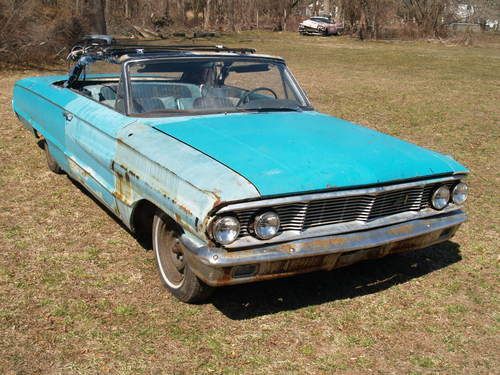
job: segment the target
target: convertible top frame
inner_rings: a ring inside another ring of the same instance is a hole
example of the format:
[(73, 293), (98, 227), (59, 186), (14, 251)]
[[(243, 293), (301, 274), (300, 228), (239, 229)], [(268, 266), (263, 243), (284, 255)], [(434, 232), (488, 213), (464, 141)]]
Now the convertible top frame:
[(81, 73), (87, 65), (95, 61), (102, 60), (117, 64), (133, 58), (141, 57), (156, 56), (161, 55), (165, 57), (172, 56), (192, 56), (196, 53), (231, 53), (243, 55), (249, 55), (253, 54), (257, 51), (252, 48), (234, 48), (221, 45), (167, 45), (155, 43), (152, 41), (141, 44), (134, 43), (130, 40), (122, 39), (115, 39), (109, 35), (89, 35), (84, 37), (77, 43), (72, 48), (67, 57), (67, 61), (74, 61), (75, 65), (70, 69), (68, 81), (65, 86), (70, 87), (77, 81)]
[(82, 40), (75, 44), (68, 56), (68, 60), (77, 61), (81, 56), (88, 55), (96, 55), (96, 57), (111, 58), (116, 58), (124, 55), (147, 54), (153, 53), (156, 54), (164, 52), (220, 52), (244, 54), (252, 54), (257, 51), (253, 48), (234, 48), (221, 45), (175, 45), (155, 44), (156, 41), (147, 42), (140, 44), (134, 43), (130, 40), (124, 39), (115, 39), (111, 36), (107, 35), (90, 35), (82, 38)]

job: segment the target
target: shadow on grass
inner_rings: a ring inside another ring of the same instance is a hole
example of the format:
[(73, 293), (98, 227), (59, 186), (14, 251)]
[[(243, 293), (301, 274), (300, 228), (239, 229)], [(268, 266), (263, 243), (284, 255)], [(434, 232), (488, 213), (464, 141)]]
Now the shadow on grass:
[(426, 249), (391, 255), (381, 259), (365, 261), (354, 265), (327, 272), (316, 272), (283, 279), (221, 288), (216, 293), (210, 302), (225, 315), (234, 320), (242, 320), (289, 310), (293, 310), (308, 306), (321, 304), (337, 300), (348, 299), (378, 292), (446, 267), (461, 260), (459, 245), (448, 241), (441, 244), (430, 247)]
[[(211, 303), (230, 319), (237, 320), (247, 319), (289, 310), (293, 310), (308, 306), (317, 305), (337, 300), (349, 299), (378, 292), (446, 267), (461, 260), (459, 245), (453, 242), (448, 241), (425, 249), (391, 255), (380, 259), (370, 260), (328, 272), (315, 272), (281, 279), (219, 288), (211, 299), (206, 303)], [(145, 250), (151, 249), (150, 244), (141, 242), (113, 213), (90, 193), (77, 181), (71, 178), (71, 182), (83, 193), (91, 199), (101, 208), (119, 225), (136, 239)]]

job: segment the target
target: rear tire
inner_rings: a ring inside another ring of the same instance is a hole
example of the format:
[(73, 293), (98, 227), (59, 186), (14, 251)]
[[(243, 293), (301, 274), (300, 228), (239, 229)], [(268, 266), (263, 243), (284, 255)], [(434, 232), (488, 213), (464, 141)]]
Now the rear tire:
[(190, 303), (197, 303), (205, 301), (213, 293), (213, 288), (202, 282), (194, 273), (186, 262), (184, 255), (186, 249), (180, 240), (180, 231), (177, 226), (168, 216), (161, 212), (157, 212), (153, 219), (152, 242), (159, 274), (163, 284), (176, 298), (183, 302)]
[(49, 147), (46, 141), (44, 141), (43, 146), (46, 157), (47, 163), (49, 170), (57, 174), (63, 174), (64, 172), (57, 162), (53, 157), (49, 150)]

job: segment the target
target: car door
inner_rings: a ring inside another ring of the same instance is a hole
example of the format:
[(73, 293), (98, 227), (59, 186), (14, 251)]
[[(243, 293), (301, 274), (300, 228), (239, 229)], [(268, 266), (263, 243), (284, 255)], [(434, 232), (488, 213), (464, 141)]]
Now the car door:
[(115, 193), (115, 174), (113, 170), (113, 161), (115, 157), (117, 146), (117, 133), (121, 129), (135, 120), (120, 113), (114, 109), (95, 100), (75, 90), (67, 89), (73, 93), (74, 98), (65, 108), (66, 112), (65, 121), (65, 141), (69, 166), (69, 172), (71, 176), (81, 183), (96, 197), (113, 211), (117, 212)]

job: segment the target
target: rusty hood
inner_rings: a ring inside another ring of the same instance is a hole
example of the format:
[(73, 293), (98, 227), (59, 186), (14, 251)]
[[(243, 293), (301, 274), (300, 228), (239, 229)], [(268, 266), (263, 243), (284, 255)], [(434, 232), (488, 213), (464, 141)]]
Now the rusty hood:
[(439, 175), (467, 172), (465, 168), (450, 157), (446, 156), (379, 132), (330, 116), (311, 111), (293, 112), (242, 113), (150, 119), (146, 121), (158, 130), (215, 159), (250, 181), (263, 196), (287, 194), (336, 188), (365, 186)]

